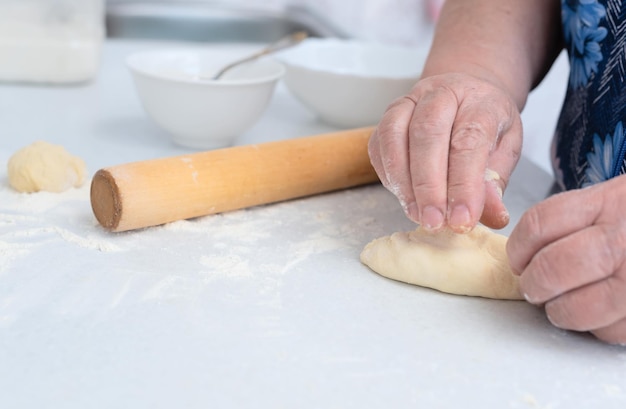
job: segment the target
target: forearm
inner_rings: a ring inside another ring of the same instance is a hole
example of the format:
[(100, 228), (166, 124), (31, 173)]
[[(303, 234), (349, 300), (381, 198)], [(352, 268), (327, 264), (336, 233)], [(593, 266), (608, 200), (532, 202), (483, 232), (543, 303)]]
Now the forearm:
[(497, 84), (507, 90), (521, 110), (531, 89), (542, 79), (561, 49), (560, 0), (446, 0), (436, 31), (432, 49), (423, 72), (423, 77), (446, 73), (459, 72), (473, 75)]

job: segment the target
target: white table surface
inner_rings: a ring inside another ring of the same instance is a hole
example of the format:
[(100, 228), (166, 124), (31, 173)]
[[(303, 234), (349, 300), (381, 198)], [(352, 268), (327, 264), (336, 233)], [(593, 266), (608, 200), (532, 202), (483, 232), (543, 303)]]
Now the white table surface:
[[(397, 230), (412, 230), (393, 197), (376, 185), (119, 234), (106, 233), (95, 222), (88, 200), (88, 186), (63, 193), (18, 194), (7, 186), (5, 163), (15, 150), (39, 138), (64, 145), (68, 150), (84, 158), (91, 173), (113, 164), (190, 152), (175, 145), (145, 117), (123, 63), (125, 55), (156, 44), (111, 41), (105, 45), (101, 72), (91, 85), (66, 88), (0, 85), (0, 408), (352, 408), (451, 407), (514, 408), (623, 408), (626, 403), (626, 349), (601, 343), (590, 336), (558, 330), (548, 323), (541, 310), (526, 303), (454, 296), (395, 282), (378, 276), (359, 262), (359, 252), (368, 241)], [(246, 143), (331, 131), (296, 102), (280, 84), (266, 116), (237, 142)], [(515, 221), (524, 210), (545, 196), (552, 178), (524, 158), (505, 197)], [(551, 133), (554, 117), (537, 108), (537, 116), (529, 118), (535, 128)]]

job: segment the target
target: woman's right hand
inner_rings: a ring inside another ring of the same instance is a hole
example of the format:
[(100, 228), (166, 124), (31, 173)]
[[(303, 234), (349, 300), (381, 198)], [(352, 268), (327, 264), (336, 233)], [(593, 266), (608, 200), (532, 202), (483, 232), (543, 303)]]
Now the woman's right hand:
[(427, 229), (435, 231), (447, 226), (457, 232), (468, 232), (480, 221), (491, 228), (502, 228), (508, 224), (509, 215), (502, 201), (502, 194), (521, 153), (522, 139), (522, 127), (519, 111), (512, 97), (501, 87), (490, 81), (462, 73), (449, 73), (427, 77), (419, 81), (409, 93), (391, 104), (370, 139), (369, 150), (371, 161), (384, 186), (398, 198), (407, 216)]

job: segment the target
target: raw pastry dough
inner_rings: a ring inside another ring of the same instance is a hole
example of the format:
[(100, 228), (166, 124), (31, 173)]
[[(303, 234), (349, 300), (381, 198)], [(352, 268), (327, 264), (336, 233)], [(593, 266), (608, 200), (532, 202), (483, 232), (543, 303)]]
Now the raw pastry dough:
[(507, 237), (495, 233), (483, 226), (477, 226), (468, 234), (459, 234), (446, 230), (436, 233), (430, 233), (420, 228), (411, 232), (401, 232), (374, 240), (366, 246), (361, 254), (361, 261), (377, 273), (392, 279), (435, 289), (448, 293), (499, 299), (523, 299), (518, 286), (518, 277), (514, 275), (510, 269), (505, 249)]
[(79, 187), (85, 182), (86, 168), (83, 160), (70, 154), (61, 145), (55, 145), (42, 141), (38, 141), (18, 151), (8, 160), (8, 175), (9, 183), (12, 187), (21, 192), (35, 192), (43, 190), (53, 192), (61, 192), (72, 187)]

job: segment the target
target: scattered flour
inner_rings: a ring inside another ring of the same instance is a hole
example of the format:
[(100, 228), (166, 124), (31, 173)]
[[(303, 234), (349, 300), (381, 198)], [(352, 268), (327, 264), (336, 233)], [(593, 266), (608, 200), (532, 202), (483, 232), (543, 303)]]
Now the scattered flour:
[(200, 265), (208, 270), (202, 274), (209, 280), (221, 278), (228, 278), (235, 279), (250, 278), (253, 274), (253, 270), (250, 265), (250, 260), (245, 259), (237, 255), (229, 255), (225, 256), (221, 255), (205, 255), (200, 257)]
[(0, 205), (0, 212), (13, 212), (17, 215), (29, 215), (45, 213), (60, 206), (68, 207), (71, 202), (89, 203), (89, 197), (90, 187), (86, 184), (79, 188), (73, 188), (61, 193), (55, 193), (42, 191), (35, 193), (19, 193), (5, 185), (0, 191), (0, 196), (2, 205)]
[(88, 235), (84, 237), (71, 232), (71, 231), (54, 226), (52, 230), (68, 243), (74, 244), (80, 247), (92, 250), (97, 250), (103, 252), (113, 252), (122, 251), (122, 248), (111, 242), (107, 241)]
[(30, 245), (20, 243), (16, 244), (0, 240), (0, 274), (7, 270), (14, 260), (18, 258), (26, 256), (30, 251)]
[[(90, 277), (101, 277), (100, 294), (110, 290), (109, 297), (100, 296), (109, 309), (131, 300), (152, 301), (179, 299), (201, 299), (211, 288), (232, 282), (242, 291), (255, 291), (262, 303), (278, 307), (282, 306), (282, 290), (286, 274), (299, 273), (316, 274), (318, 261), (346, 256), (358, 264), (358, 252), (364, 242), (381, 227), (377, 219), (368, 216), (379, 204), (369, 189), (335, 193), (170, 223), (162, 226), (115, 234), (107, 232), (98, 225), (91, 211), (88, 185), (61, 193), (41, 192), (21, 195), (0, 182), (0, 272), (15, 272), (46, 259), (61, 246), (68, 245), (67, 262), (58, 273), (81, 277), (78, 270), (88, 268)], [(105, 256), (106, 262), (99, 268), (93, 261), (97, 253)], [(349, 208), (337, 208), (336, 194), (341, 196)], [(75, 297), (76, 303), (85, 303), (84, 297)], [(86, 280), (87, 291), (91, 288)], [(18, 274), (11, 275), (17, 280)]]
[(0, 189), (0, 273), (5, 271), (18, 260), (23, 260), (45, 248), (46, 244), (60, 240), (81, 249), (103, 252), (115, 252), (122, 251), (122, 247), (115, 243), (113, 237), (107, 237), (94, 223), (89, 202), (89, 186), (84, 186), (78, 189), (70, 189), (61, 193), (42, 192), (32, 193), (18, 193), (4, 184)]

